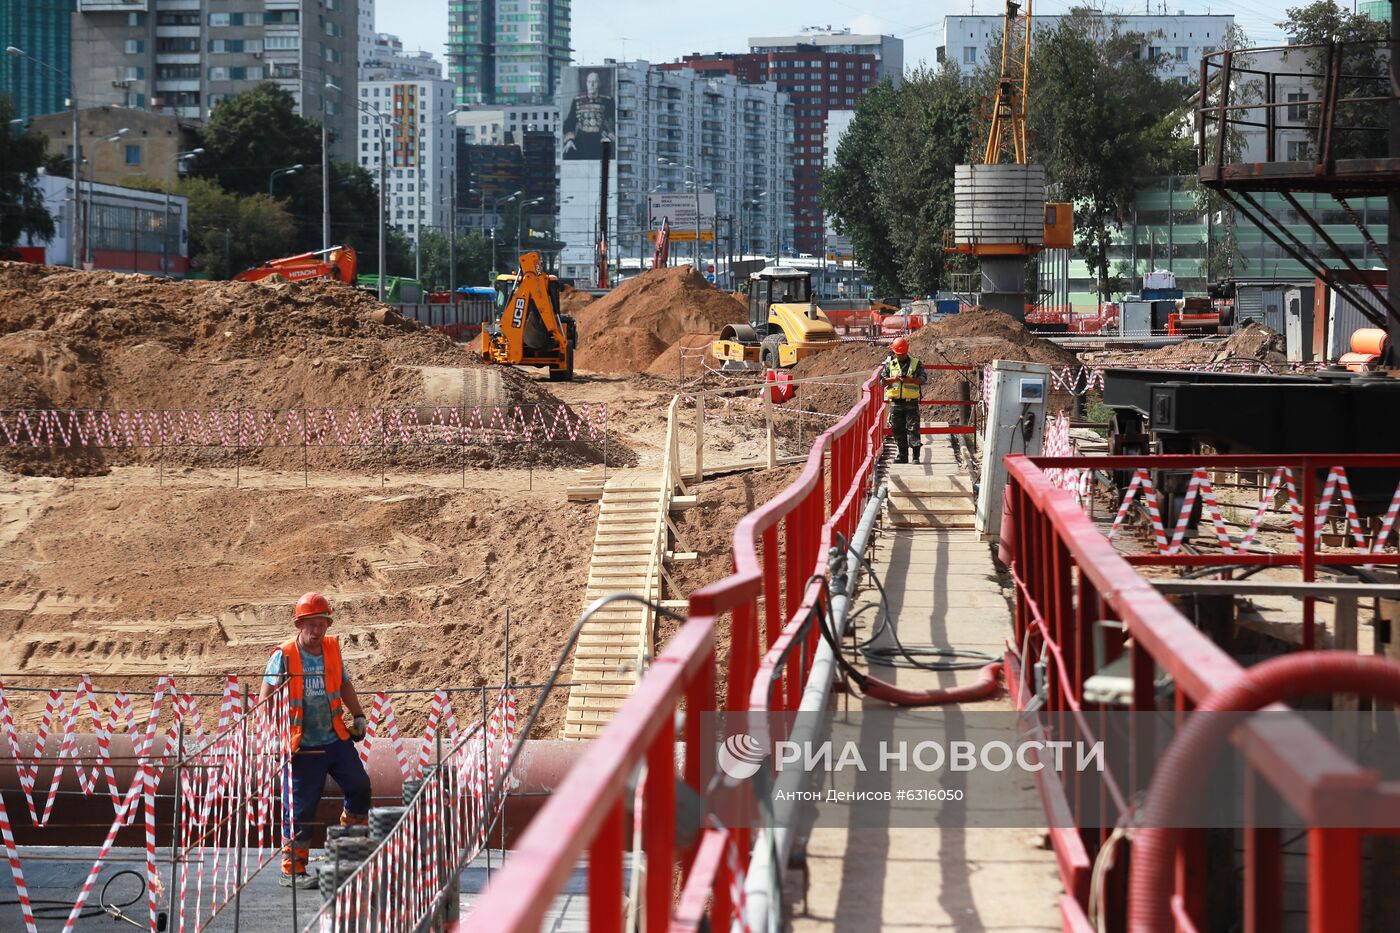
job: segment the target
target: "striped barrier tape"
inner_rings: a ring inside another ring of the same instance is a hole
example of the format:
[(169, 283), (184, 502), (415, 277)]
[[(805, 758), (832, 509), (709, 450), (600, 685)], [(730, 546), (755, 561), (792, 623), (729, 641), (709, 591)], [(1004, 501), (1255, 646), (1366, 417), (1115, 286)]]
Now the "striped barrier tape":
[[(1159, 554), (1179, 553), (1198, 497), (1224, 554), (1247, 553), (1254, 544), (1267, 514), (1278, 511), (1273, 504), (1280, 492), (1284, 493), (1294, 539), (1300, 550), (1305, 542), (1305, 519), (1292, 468), (1279, 467), (1274, 470), (1260, 502), (1238, 541), (1232, 538), (1207, 471), (1203, 468), (1194, 469), (1169, 538), (1162, 523), (1158, 495), (1146, 467), (1135, 470), (1124, 494), (1107, 537), (1115, 536), (1140, 491), (1147, 506)], [(1400, 515), (1400, 484), (1396, 488), (1374, 540), (1368, 544), (1347, 474), (1342, 466), (1334, 466), (1328, 472), (1312, 519), (1314, 535), (1321, 536), (1333, 510), (1334, 502), (1339, 498), (1349, 534), (1356, 548), (1363, 553), (1380, 554), (1387, 545)]]
[[(290, 762), (290, 744), (287, 732), (289, 700), (284, 689), (244, 711), (241, 701), (230, 709), (230, 726), (240, 722), (242, 728), (231, 728), (196, 746), (193, 755), (185, 756), (188, 781), (182, 783), (179, 802), (178, 881), (177, 930), (204, 930), (252, 876), (278, 859), (280, 839), (294, 837), (293, 813), (283, 807), (283, 787)], [(154, 871), (154, 836), (148, 832), (147, 851), (149, 870)], [(152, 792), (157, 779), (153, 769), (149, 769)], [(152, 890), (158, 885), (158, 876), (151, 874)], [(157, 917), (151, 913), (152, 931)]]
[[(485, 845), (489, 828), (505, 801), (506, 767), (515, 740), (516, 704), (514, 690), (501, 690), (484, 720), (467, 729), (425, 781), (392, 830), (303, 928), (318, 933), (355, 933), (368, 929), (418, 929), (436, 907), (438, 894), (456, 881), (456, 866), (475, 857)], [(441, 710), (444, 721), (449, 709)]]
[[(382, 691), (376, 693), (367, 716), (366, 738), (357, 747), (362, 762), (367, 763), (371, 751), (376, 741), (389, 741), (404, 780), (419, 779), (432, 758), (440, 736), (442, 747), (450, 749), (456, 745), (461, 733), (453, 706), (447, 692), (439, 687), (431, 700), (418, 759), (410, 761), (398, 723), (394, 706), (388, 694)], [(511, 690), (512, 704), (514, 694)]]
[(0, 411), (0, 447), (45, 449), (194, 447), (227, 448), (374, 446), (445, 446), (472, 443), (542, 443), (601, 439), (607, 428), (607, 405), (603, 403), (577, 406), (577, 411), (567, 406), (438, 407), (434, 408), (163, 410), (151, 409), (92, 410), (60, 409), (25, 409)]
[[(0, 724), (12, 756), (33, 825), (44, 827), (50, 820), (67, 763), (71, 762), (84, 797), (95, 794), (103, 777), (115, 810), (123, 798), (112, 767), (111, 738), (123, 724), (131, 739), (138, 766), (149, 759), (166, 699), (170, 700), (169, 738), (191, 730), (196, 742), (202, 744), (208, 739), (197, 704), (191, 695), (176, 693), (173, 676), (159, 677), (144, 730), (137, 727), (130, 700), (123, 691), (117, 693), (105, 719), (100, 712), (89, 676), (83, 675), (76, 686), (71, 703), (64, 704), (62, 690), (50, 688), (31, 754), (26, 756), (21, 748), (10, 702), (0, 681)], [(78, 727), (84, 710), (91, 719), (97, 742), (97, 754), (90, 764), (77, 753)], [(239, 695), (236, 676), (227, 677), (219, 709), (220, 732), (226, 729), (232, 705)], [(37, 806), (36, 795), (40, 765), (54, 768), (42, 811)], [(56, 722), (62, 734), (57, 756), (44, 756)], [(168, 748), (164, 756), (159, 756), (151, 763), (158, 780), (170, 753)]]

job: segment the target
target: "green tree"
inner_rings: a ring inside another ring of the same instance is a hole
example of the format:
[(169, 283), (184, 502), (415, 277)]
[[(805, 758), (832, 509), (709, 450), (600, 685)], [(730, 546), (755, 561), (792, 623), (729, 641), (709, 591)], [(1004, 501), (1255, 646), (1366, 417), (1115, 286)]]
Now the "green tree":
[[(1286, 21), (1277, 24), (1288, 36), (1292, 45), (1308, 45), (1335, 42), (1343, 43), (1338, 64), (1337, 105), (1330, 158), (1363, 158), (1384, 156), (1387, 151), (1388, 110), (1385, 103), (1348, 103), (1348, 99), (1385, 96), (1390, 92), (1385, 42), (1389, 37), (1389, 24), (1374, 20), (1364, 13), (1354, 14), (1330, 0), (1316, 0), (1306, 6), (1286, 9)], [(1316, 100), (1323, 97), (1324, 80), (1330, 60), (1326, 48), (1315, 48), (1307, 52), (1308, 71), (1317, 76), (1313, 81), (1313, 95)], [(1321, 117), (1320, 108), (1310, 107), (1307, 120), (1315, 126)]]
[(898, 93), (898, 105), (886, 120), (886, 138), (901, 142), (884, 148), (878, 161), (877, 199), (887, 220), (887, 235), (896, 256), (900, 294), (920, 295), (933, 293), (946, 285), (943, 232), (953, 226), (954, 201), (953, 180), (956, 166), (964, 161), (971, 134), (971, 97), (963, 87), (957, 68), (947, 63), (937, 72), (921, 68), (908, 75)]
[(16, 112), (8, 96), (0, 93), (0, 128), (4, 135), (0, 140), (0, 207), (0, 247), (10, 248), (26, 235), (46, 240), (54, 238), (55, 230), (53, 219), (46, 208), (38, 182), (39, 169), (45, 164), (45, 137), (28, 131), (16, 134), (9, 129)]
[[(221, 101), (214, 107), (202, 134), (204, 153), (193, 166), (195, 174), (215, 179), (224, 191), (237, 195), (252, 195), (268, 192), (271, 172), (297, 164), (305, 165), (305, 174), (316, 174), (319, 181), (320, 139), (319, 125), (298, 115), (294, 96), (273, 83), (265, 82), (250, 90)], [(279, 178), (277, 184), (278, 197), (286, 197), (288, 189), (305, 181), (305, 175)]]
[(898, 294), (900, 290), (899, 268), (890, 232), (887, 210), (873, 194), (878, 190), (881, 153), (887, 145), (903, 145), (904, 140), (892, 141), (887, 134), (901, 94), (886, 80), (872, 87), (860, 100), (850, 126), (838, 145), (835, 164), (821, 174), (821, 196), (823, 209), (830, 214), (837, 233), (850, 238), (856, 256), (875, 290), (883, 294)]
[[(297, 115), (293, 95), (269, 82), (220, 102), (213, 111), (201, 137), (205, 153), (192, 163), (193, 173), (216, 181), (227, 193), (248, 196), (268, 193), (273, 171), (301, 164), (295, 173), (278, 176), (273, 193), (294, 222), (291, 252), (307, 252), (323, 247), (323, 186), (321, 168), (321, 123)], [(361, 271), (372, 275), (377, 269), (378, 229), (378, 180), (360, 166), (334, 158), (330, 161), (331, 245), (351, 245), (359, 254)], [(402, 266), (401, 241), (386, 242), (391, 274), (411, 273), (412, 265)], [(337, 139), (332, 132), (328, 139), (332, 146)]]
[[(475, 285), (480, 286), (489, 284), (491, 252), (488, 240), (477, 231), (456, 236), (455, 249), (456, 271), (455, 282), (458, 287)], [(452, 282), (449, 272), (450, 258), (453, 252), (449, 237), (433, 229), (424, 233), (421, 245), (424, 286), (435, 291), (446, 290)]]
[(238, 272), (266, 261), (293, 253), (294, 224), (282, 204), (263, 193), (242, 197), (225, 191), (213, 180), (195, 177), (182, 180), (173, 191), (189, 201), (190, 257), (196, 268), (209, 272), (213, 278), (226, 279)]
[(1140, 58), (1143, 36), (1122, 32), (1116, 19), (1085, 10), (1076, 10), (1062, 18), (1055, 28), (1037, 34), (1032, 53), (1032, 93), (1029, 124), (1032, 159), (1044, 165), (1050, 179), (1061, 184), (1062, 196), (1075, 204), (1076, 247), (1096, 278), (1101, 301), (1125, 285), (1111, 267), (1108, 251), (1129, 213), (1138, 178), (1191, 170), (1190, 144), (1182, 138), (1181, 105), (1186, 93), (1180, 85), (1166, 82), (1157, 73), (1162, 62)]

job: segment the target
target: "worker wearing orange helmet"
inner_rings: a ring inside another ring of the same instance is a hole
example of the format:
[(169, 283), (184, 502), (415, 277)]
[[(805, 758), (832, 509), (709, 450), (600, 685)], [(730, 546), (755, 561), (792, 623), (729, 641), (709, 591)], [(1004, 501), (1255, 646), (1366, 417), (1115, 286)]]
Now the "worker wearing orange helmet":
[(909, 355), (909, 344), (905, 337), (896, 337), (891, 346), (891, 352), (883, 364), (881, 374), (888, 406), (887, 425), (892, 432), (898, 448), (896, 463), (908, 463), (911, 448), (914, 463), (919, 463), (921, 442), (919, 409), (922, 389), (927, 379), (921, 362)]
[[(366, 824), (371, 803), (371, 783), (353, 744), (365, 738), (366, 719), (354, 687), (342, 661), (338, 640), (325, 634), (332, 621), (330, 604), (320, 593), (308, 592), (297, 601), (294, 619), (298, 634), (275, 649), (266, 667), (259, 700), (263, 701), (285, 683), (288, 692), (290, 725), (290, 787), (284, 805), (294, 818), (295, 834), (283, 833), (282, 885), (313, 888), (317, 881), (306, 872), (315, 814), (329, 774), (344, 792), (344, 805), (340, 819), (341, 825)], [(342, 717), (347, 710), (354, 720), (348, 729)]]

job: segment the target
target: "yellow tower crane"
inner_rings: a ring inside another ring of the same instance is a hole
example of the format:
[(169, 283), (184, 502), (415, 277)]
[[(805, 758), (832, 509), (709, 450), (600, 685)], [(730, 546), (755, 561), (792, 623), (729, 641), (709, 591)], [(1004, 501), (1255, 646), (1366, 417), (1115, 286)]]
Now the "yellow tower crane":
[(1047, 248), (1068, 248), (1073, 244), (1072, 213), (1069, 203), (1045, 203), (1044, 168), (1030, 163), (1027, 136), (1027, 113), (1030, 90), (1032, 0), (1007, 0), (1003, 26), (1000, 75), (994, 97), (983, 105), (983, 116), (989, 127), (980, 163), (956, 166), (954, 228), (949, 239), (948, 251), (979, 257), (981, 268), (978, 303), (1023, 319), (1026, 313), (1025, 270), (1027, 259)]
[(1032, 0), (1026, 0), (1023, 13), (1018, 2), (1007, 0), (1002, 39), (1001, 72), (996, 94), (988, 110), (984, 106), (984, 117), (989, 120), (990, 127), (982, 163), (990, 165), (1005, 162), (1020, 165), (1027, 165), (1028, 155), (1026, 136), (1026, 112), (1028, 96)]

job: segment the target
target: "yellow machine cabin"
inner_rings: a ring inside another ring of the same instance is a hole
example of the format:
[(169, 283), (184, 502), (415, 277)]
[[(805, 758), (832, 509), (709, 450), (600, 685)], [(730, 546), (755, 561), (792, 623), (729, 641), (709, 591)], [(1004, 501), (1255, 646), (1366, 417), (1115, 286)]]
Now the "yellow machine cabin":
[(834, 327), (813, 300), (810, 274), (800, 270), (770, 267), (751, 274), (748, 298), (748, 323), (726, 325), (711, 348), (711, 354), (724, 361), (723, 369), (731, 371), (789, 367), (804, 357), (838, 345), (838, 337)]
[(484, 327), (481, 336), (480, 352), (484, 362), (497, 364), (547, 366), (552, 381), (571, 381), (573, 374), (573, 352), (577, 344), (576, 324), (572, 318), (559, 312), (560, 287), (556, 277), (545, 274), (540, 254), (531, 252), (520, 256), (520, 271), (516, 274), (500, 274), (495, 282), (497, 311), (495, 322)]

